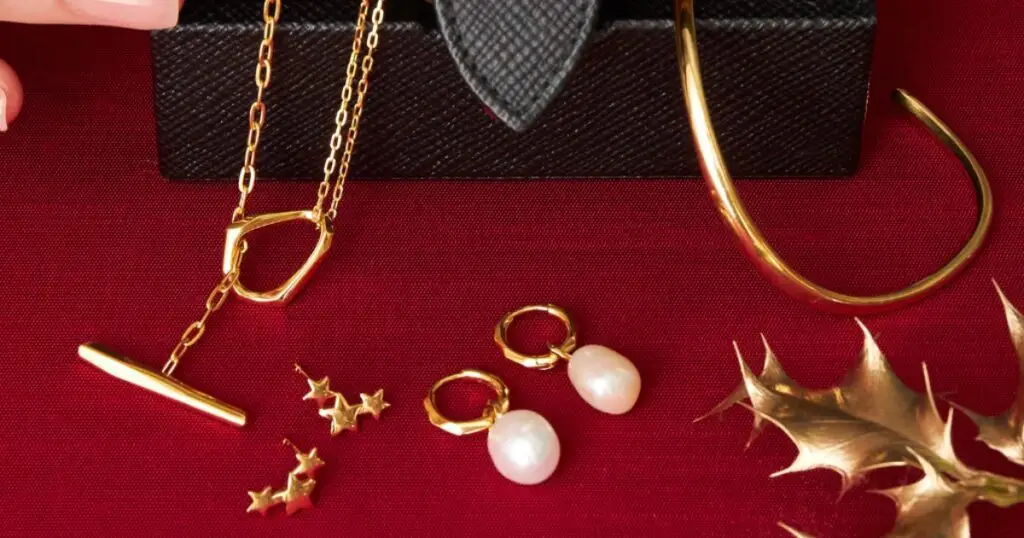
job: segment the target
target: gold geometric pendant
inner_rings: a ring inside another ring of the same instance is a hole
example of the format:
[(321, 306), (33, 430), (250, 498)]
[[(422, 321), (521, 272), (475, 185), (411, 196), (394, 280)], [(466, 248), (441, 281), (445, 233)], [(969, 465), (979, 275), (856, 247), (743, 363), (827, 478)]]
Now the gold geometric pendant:
[(331, 224), (324, 214), (319, 214), (311, 210), (303, 210), (256, 215), (240, 219), (227, 227), (223, 264), (223, 270), (225, 275), (234, 268), (245, 248), (244, 237), (249, 233), (258, 229), (287, 222), (303, 220), (313, 223), (321, 233), (313, 250), (299, 269), (281, 285), (269, 291), (261, 292), (250, 290), (238, 279), (234, 284), (233, 289), (239, 296), (255, 302), (264, 303), (272, 302), (287, 303), (299, 292), (313, 271), (319, 264), (330, 247), (333, 234)]

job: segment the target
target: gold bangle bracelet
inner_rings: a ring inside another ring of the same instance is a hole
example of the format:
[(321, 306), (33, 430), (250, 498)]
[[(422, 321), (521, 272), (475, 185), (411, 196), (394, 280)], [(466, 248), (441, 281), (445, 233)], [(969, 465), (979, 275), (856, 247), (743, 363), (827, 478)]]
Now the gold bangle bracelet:
[(978, 216), (975, 230), (961, 250), (938, 271), (900, 290), (873, 296), (855, 296), (829, 290), (805, 278), (788, 265), (771, 247), (744, 208), (717, 141), (704, 93), (699, 64), (693, 0), (675, 0), (676, 14), (676, 44), (683, 94), (700, 165), (712, 197), (723, 218), (737, 237), (745, 254), (773, 284), (795, 298), (823, 310), (847, 314), (864, 314), (897, 307), (922, 298), (946, 284), (970, 262), (984, 242), (992, 219), (992, 192), (985, 174), (979, 163), (954, 133), (936, 116), (919, 101), (904, 90), (895, 90), (893, 99), (918, 119), (946, 146), (955, 154), (967, 170), (977, 193)]

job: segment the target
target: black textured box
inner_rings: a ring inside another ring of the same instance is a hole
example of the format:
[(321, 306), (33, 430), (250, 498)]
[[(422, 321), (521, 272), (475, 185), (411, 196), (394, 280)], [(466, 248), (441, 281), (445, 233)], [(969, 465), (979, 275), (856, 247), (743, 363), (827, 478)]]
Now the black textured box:
[[(529, 130), (518, 134), (490, 116), (460, 76), (438, 32), (433, 6), (423, 0), (390, 0), (351, 175), (370, 178), (679, 177), (696, 175), (697, 169), (681, 97), (673, 33), (671, 0), (604, 0), (597, 27), (566, 87)], [(700, 44), (709, 104), (731, 169), (737, 176), (844, 176), (857, 168), (875, 25), (874, 0), (703, 0), (697, 6)], [(254, 96), (253, 71), (261, 30), (261, 3), (257, 0), (188, 0), (177, 28), (152, 34), (161, 171), (171, 179), (236, 178), (243, 156), (249, 104)], [(260, 176), (319, 180), (341, 86), (355, 17), (356, 0), (285, 0), (278, 34), (272, 85), (267, 95), (268, 118), (259, 158)]]

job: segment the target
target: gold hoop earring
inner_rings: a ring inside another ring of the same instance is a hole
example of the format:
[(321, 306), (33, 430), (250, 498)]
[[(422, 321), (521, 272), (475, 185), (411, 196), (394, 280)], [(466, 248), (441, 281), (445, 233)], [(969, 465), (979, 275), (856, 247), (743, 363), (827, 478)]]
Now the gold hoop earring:
[[(544, 481), (555, 471), (560, 458), (560, 442), (552, 426), (542, 415), (533, 411), (521, 409), (509, 412), (509, 389), (499, 377), (484, 371), (467, 369), (440, 379), (429, 389), (424, 405), (429, 421), (435, 426), (453, 435), (460, 436), (488, 430), (488, 451), (496, 468), (506, 478), (522, 485), (533, 485)], [(469, 380), (484, 383), (495, 392), (496, 398), (488, 403), (478, 418), (464, 421), (450, 420), (439, 411), (436, 404), (436, 393), (443, 385), (458, 380)]]
[[(567, 370), (571, 383), (581, 397), (594, 408), (605, 413), (616, 415), (624, 414), (632, 409), (638, 399), (641, 387), (640, 373), (631, 361), (616, 351), (604, 346), (590, 344), (577, 348), (577, 337), (574, 324), (566, 311), (555, 304), (525, 306), (504, 315), (495, 327), (494, 340), (506, 358), (526, 368), (541, 370), (552, 369), (561, 359), (569, 363)], [(518, 317), (529, 312), (540, 312), (554, 317), (562, 322), (566, 330), (566, 337), (560, 345), (548, 344), (548, 353), (540, 355), (531, 355), (519, 352), (511, 346), (507, 338), (508, 329)]]
[(950, 281), (975, 257), (988, 232), (992, 217), (992, 192), (985, 173), (976, 159), (953, 131), (923, 104), (904, 90), (896, 90), (893, 95), (894, 100), (924, 124), (964, 165), (976, 191), (979, 211), (974, 232), (958, 253), (939, 270), (903, 289), (875, 296), (855, 296), (826, 289), (801, 275), (788, 265), (772, 248), (744, 208), (717, 141), (704, 93), (699, 63), (694, 12), (694, 0), (676, 0), (676, 38), (678, 61), (684, 98), (698, 157), (708, 187), (721, 215), (737, 237), (745, 254), (770, 281), (793, 297), (825, 310), (853, 314), (868, 313), (897, 307), (925, 297)]

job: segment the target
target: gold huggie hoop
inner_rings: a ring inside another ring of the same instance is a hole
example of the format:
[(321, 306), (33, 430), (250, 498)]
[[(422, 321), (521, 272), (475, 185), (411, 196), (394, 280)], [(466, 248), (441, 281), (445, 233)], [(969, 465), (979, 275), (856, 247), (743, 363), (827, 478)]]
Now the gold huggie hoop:
[(919, 120), (946, 146), (954, 153), (966, 168), (977, 194), (978, 216), (975, 231), (958, 253), (938, 271), (900, 290), (874, 296), (855, 296), (829, 290), (805, 278), (788, 265), (771, 247), (744, 208), (718, 144), (704, 93), (699, 64), (693, 0), (676, 0), (676, 38), (678, 61), (684, 97), (698, 157), (709, 190), (723, 218), (737, 237), (745, 254), (770, 281), (793, 297), (825, 310), (853, 314), (868, 313), (896, 307), (921, 299), (947, 283), (975, 257), (987, 234), (992, 220), (992, 193), (985, 173), (979, 163), (962, 142), (943, 122), (919, 101), (902, 89), (894, 91), (893, 99)]
[[(501, 319), (495, 328), (494, 339), (506, 358), (528, 368), (546, 370), (555, 367), (560, 359), (568, 360), (569, 356), (577, 345), (577, 337), (574, 324), (566, 311), (558, 306), (550, 305), (528, 305), (506, 314)], [(559, 346), (548, 345), (549, 352), (541, 355), (532, 355), (521, 353), (512, 348), (507, 339), (507, 330), (516, 318), (528, 312), (542, 312), (557, 318), (562, 322), (566, 329), (567, 333), (563, 342)]]
[[(490, 373), (478, 370), (466, 369), (438, 380), (430, 389), (424, 401), (424, 405), (430, 422), (442, 430), (457, 436), (471, 434), (489, 429), (500, 416), (508, 412), (510, 404), (508, 388), (500, 378)], [(490, 402), (478, 419), (463, 421), (455, 421), (447, 418), (437, 409), (435, 397), (438, 389), (447, 383), (463, 379), (469, 379), (485, 383), (496, 392), (496, 399)]]

